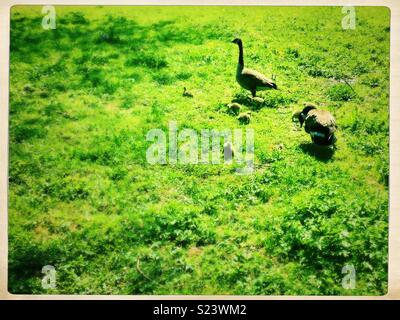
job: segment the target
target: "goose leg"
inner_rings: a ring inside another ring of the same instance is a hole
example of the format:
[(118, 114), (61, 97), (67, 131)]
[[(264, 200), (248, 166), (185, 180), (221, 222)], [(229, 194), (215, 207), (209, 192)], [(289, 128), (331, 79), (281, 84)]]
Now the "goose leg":
[(251, 91), (253, 99), (256, 95), (256, 89), (252, 89)]

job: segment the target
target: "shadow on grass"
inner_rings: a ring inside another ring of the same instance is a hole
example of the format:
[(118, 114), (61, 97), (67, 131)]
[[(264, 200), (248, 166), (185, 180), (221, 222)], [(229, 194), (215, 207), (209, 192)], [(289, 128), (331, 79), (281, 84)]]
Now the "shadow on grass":
[(300, 146), (303, 152), (308, 154), (314, 157), (318, 160), (323, 162), (327, 162), (331, 159), (335, 152), (335, 150), (333, 147), (323, 146), (316, 145), (312, 143), (302, 143)]
[(257, 111), (264, 107), (268, 107), (267, 106), (264, 102), (259, 102), (252, 99), (250, 95), (240, 94), (236, 94), (234, 98), (233, 97), (232, 102), (236, 103), (240, 103), (239, 104), (247, 107), (253, 111)]
[(252, 98), (250, 93), (246, 93), (242, 92), (236, 94), (232, 100), (232, 102), (238, 103), (247, 107), (253, 111), (258, 111), (263, 108), (276, 108), (280, 107), (285, 106), (293, 102), (294, 102), (293, 98), (287, 95), (281, 91), (272, 90), (268, 90), (262, 93), (258, 93), (256, 97)]

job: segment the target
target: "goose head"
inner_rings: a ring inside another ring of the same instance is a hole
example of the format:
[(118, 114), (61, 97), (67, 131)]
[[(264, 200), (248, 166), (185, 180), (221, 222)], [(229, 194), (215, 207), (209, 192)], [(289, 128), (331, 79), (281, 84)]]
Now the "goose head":
[(298, 118), (300, 123), (300, 127), (302, 127), (303, 124), (307, 115), (310, 110), (316, 109), (317, 108), (313, 105), (308, 105), (299, 113)]
[(242, 44), (242, 40), (240, 38), (236, 38), (231, 42), (236, 44), (238, 45), (241, 45)]

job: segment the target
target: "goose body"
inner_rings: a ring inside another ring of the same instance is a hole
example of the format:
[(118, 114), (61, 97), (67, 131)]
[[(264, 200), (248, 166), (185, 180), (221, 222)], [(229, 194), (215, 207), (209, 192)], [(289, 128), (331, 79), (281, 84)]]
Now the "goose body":
[(321, 110), (317, 109), (314, 105), (307, 105), (303, 110), (298, 116), (301, 126), (302, 126), (304, 122), (305, 127), (305, 131), (310, 134), (312, 140), (315, 144), (322, 145), (331, 145), (336, 142), (336, 138), (334, 134), (337, 129), (336, 120), (330, 112), (326, 110)]
[(239, 58), (236, 71), (236, 79), (240, 86), (250, 91), (253, 97), (257, 96), (256, 95), (256, 91), (271, 89), (277, 89), (277, 85), (275, 84), (273, 80), (268, 79), (265, 75), (255, 70), (244, 67), (243, 46), (241, 39), (236, 39), (232, 41), (232, 42), (238, 45), (239, 49)]
[(182, 95), (185, 97), (189, 97), (192, 98), (193, 96), (193, 94), (189, 91), (185, 88), (187, 87), (184, 87), (184, 90)]
[(239, 114), (239, 113), (241, 109), (241, 105), (238, 103), (234, 103), (236, 102), (229, 104), (228, 105), (228, 111), (233, 114)]
[(244, 113), (240, 113), (238, 117), (239, 122), (243, 123), (244, 124), (249, 124), (251, 119), (251, 113), (249, 112), (242, 112)]

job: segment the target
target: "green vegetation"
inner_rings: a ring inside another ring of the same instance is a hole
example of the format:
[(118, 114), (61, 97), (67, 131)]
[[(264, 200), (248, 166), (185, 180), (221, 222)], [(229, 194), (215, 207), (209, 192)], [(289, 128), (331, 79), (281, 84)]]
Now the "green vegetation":
[[(356, 30), (343, 30), (341, 7), (270, 8), (266, 7), (57, 7), (57, 29), (42, 30), (41, 6), (30, 7), (13, 7), (11, 24), (9, 212), (9, 289), (11, 293), (128, 294), (383, 295), (387, 291), (388, 199), (389, 11), (385, 8), (357, 8)], [(234, 175), (234, 165), (151, 165), (146, 162), (146, 133), (153, 128), (167, 129), (169, 120), (177, 121), (179, 128), (206, 129), (251, 128), (255, 130), (256, 173), (246, 176)], [(233, 99), (245, 103), (248, 95), (235, 81), (238, 48), (229, 42), (238, 35), (244, 42), (245, 63), (269, 76), (275, 74), (279, 90), (259, 93), (266, 101), (262, 108), (244, 103), (243, 112), (252, 110), (251, 124), (243, 125), (226, 108)], [(318, 153), (310, 143), (310, 137), (291, 122), (292, 112), (300, 109), (305, 101), (313, 102), (334, 113), (339, 125), (337, 151), (333, 154)], [(53, 265), (57, 271), (57, 288), (46, 290), (41, 287), (43, 265)], [(356, 289), (342, 289), (342, 267), (351, 263), (356, 269)], [(194, 98), (181, 97), (184, 85), (193, 93)]]

